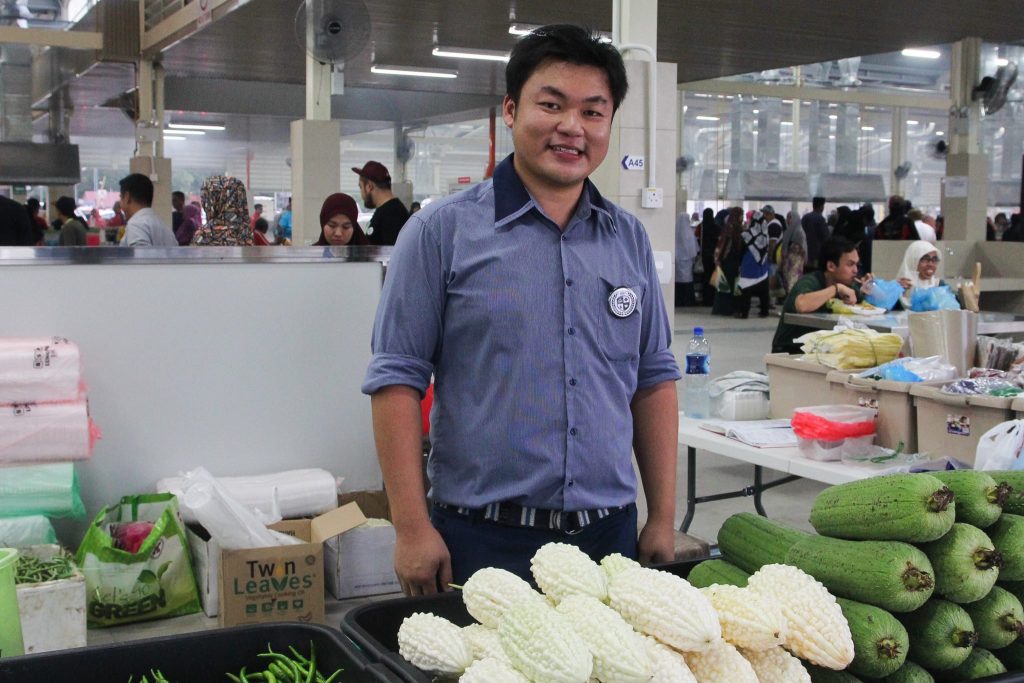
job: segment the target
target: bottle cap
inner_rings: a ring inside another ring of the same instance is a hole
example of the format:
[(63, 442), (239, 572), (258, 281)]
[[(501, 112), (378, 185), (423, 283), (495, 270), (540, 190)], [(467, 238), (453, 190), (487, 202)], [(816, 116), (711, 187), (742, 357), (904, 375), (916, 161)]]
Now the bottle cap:
[(694, 335), (697, 336), (703, 336), (704, 331), (702, 327), (695, 327), (693, 330)]

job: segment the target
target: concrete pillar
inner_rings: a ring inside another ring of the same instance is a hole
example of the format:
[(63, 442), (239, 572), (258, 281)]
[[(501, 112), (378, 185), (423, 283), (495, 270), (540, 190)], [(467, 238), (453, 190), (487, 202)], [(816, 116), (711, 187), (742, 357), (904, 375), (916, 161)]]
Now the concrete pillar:
[(836, 152), (835, 171), (841, 173), (858, 173), (858, 156), (861, 128), (859, 108), (858, 104), (843, 103), (838, 106), (835, 146)]
[(138, 118), (136, 124), (137, 155), (128, 162), (130, 171), (148, 176), (154, 185), (153, 210), (168, 227), (172, 226), (172, 211), (171, 197), (173, 190), (171, 160), (163, 157), (164, 100), (164, 69), (150, 60), (143, 59), (138, 62)]
[[(675, 158), (672, 152), (676, 149), (677, 124), (676, 65), (667, 63), (651, 64), (645, 51), (631, 50), (626, 52), (626, 68), (630, 86), (628, 95), (614, 118), (607, 157), (591, 178), (606, 198), (639, 217), (648, 232), (662, 281), (662, 292), (670, 312), (674, 305), (674, 271), (676, 199)], [(622, 13), (618, 20), (621, 45), (644, 45), (656, 53), (657, 17), (657, 0), (627, 0), (621, 3)], [(649, 164), (654, 156), (655, 186), (663, 192), (661, 208), (642, 208), (640, 195), (647, 184), (647, 170), (625, 170), (621, 163), (624, 155), (645, 156), (645, 164)], [(649, 92), (648, 69), (655, 65), (657, 82), (654, 149), (648, 147), (648, 132)]]
[(341, 184), (340, 171), (340, 127), (338, 121), (324, 120), (298, 120), (291, 122), (291, 164), (293, 246), (306, 246), (317, 240), (320, 232), (319, 214), (323, 201), (328, 195), (340, 191)]
[(961, 40), (953, 45), (951, 65), (950, 93), (952, 102), (948, 135), (949, 149), (946, 164), (946, 177), (943, 184), (941, 203), (945, 224), (945, 240), (957, 240), (984, 241), (988, 196), (988, 163), (986, 155), (980, 153), (978, 145), (981, 113), (981, 104), (972, 100), (972, 91), (980, 79), (981, 69), (981, 39), (972, 37)]

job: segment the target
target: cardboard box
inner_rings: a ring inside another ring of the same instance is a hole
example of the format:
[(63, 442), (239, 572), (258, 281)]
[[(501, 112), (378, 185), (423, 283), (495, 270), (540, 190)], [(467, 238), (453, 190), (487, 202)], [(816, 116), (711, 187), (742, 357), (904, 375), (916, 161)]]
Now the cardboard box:
[(765, 361), (769, 378), (770, 394), (770, 417), (791, 419), (795, 408), (835, 403), (830, 394), (829, 385), (826, 378), (832, 368), (813, 361), (802, 354), (790, 354), (781, 353), (765, 355)]
[(946, 382), (916, 383), (862, 378), (849, 371), (834, 370), (827, 375), (831, 397), (830, 403), (855, 405), (873, 408), (877, 411), (875, 444), (894, 450), (902, 440), (904, 453), (918, 453), (917, 426), (917, 414), (910, 391), (913, 386), (940, 386)]
[(942, 393), (939, 386), (913, 386), (911, 390), (917, 413), (918, 451), (938, 457), (949, 456), (973, 465), (975, 461), (977, 445), (982, 435), (993, 427), (1014, 417), (1011, 407), (1015, 399), (983, 395), (959, 395)]
[(223, 550), (210, 540), (204, 530), (190, 527), (189, 536), (204, 612), (209, 616), (218, 616), (219, 625), (226, 626), (281, 621), (324, 623), (324, 541), (365, 523), (366, 519), (356, 503), (350, 503), (312, 519), (284, 520), (269, 527), (307, 542), (297, 545), (238, 550)]
[[(25, 651), (26, 655), (87, 646), (86, 605), (86, 586), (84, 576), (76, 568), (74, 576), (66, 579), (38, 583), (17, 585), (16, 591)], [(38, 545), (18, 549), (21, 554), (43, 560), (51, 559), (61, 551), (58, 545)]]
[[(399, 592), (401, 588), (394, 569), (395, 531), (393, 525), (379, 526), (362, 525), (327, 540), (324, 546), (327, 588), (334, 597), (339, 599)], [(344, 505), (354, 501), (368, 518), (390, 520), (390, 512), (385, 491), (364, 491), (344, 494), (339, 498)]]

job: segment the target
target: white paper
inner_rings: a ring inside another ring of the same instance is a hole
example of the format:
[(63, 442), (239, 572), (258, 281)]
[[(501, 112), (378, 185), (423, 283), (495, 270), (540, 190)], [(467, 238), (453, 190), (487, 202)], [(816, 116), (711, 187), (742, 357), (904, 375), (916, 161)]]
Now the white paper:
[(949, 176), (944, 179), (945, 195), (948, 198), (965, 198), (968, 196), (969, 184), (967, 176)]
[(771, 419), (767, 420), (738, 421), (722, 420), (708, 420), (701, 422), (700, 427), (756, 447), (766, 448), (779, 447), (795, 447), (798, 443), (797, 438), (792, 429), (790, 419)]

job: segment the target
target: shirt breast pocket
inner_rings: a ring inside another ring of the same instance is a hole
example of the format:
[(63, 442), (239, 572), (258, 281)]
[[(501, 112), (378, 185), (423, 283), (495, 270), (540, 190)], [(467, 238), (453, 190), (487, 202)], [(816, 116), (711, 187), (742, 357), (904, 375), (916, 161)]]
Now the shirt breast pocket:
[(640, 353), (640, 343), (642, 320), (642, 303), (645, 290), (644, 285), (639, 283), (614, 284), (604, 281), (607, 286), (600, 329), (602, 351), (608, 360), (616, 362), (638, 361)]

